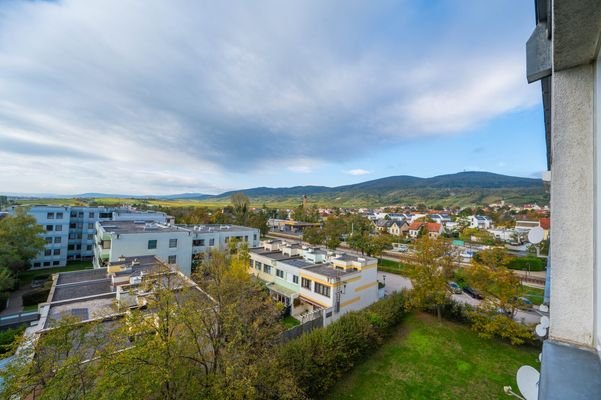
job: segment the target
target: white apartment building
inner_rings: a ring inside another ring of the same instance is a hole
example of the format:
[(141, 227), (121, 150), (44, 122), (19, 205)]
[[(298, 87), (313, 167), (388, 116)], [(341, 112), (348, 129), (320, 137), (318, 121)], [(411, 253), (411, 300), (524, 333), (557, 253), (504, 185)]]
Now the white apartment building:
[(110, 263), (114, 263), (125, 257), (155, 256), (162, 261), (170, 264), (177, 265), (181, 272), (188, 276), (191, 274), (192, 261), (195, 254), (201, 252), (207, 252), (212, 249), (221, 250), (225, 249), (230, 240), (237, 240), (247, 242), (250, 248), (259, 245), (260, 234), (258, 229), (231, 225), (200, 225), (196, 226), (176, 225), (169, 223), (157, 223), (152, 221), (134, 220), (132, 221), (101, 221), (96, 224), (96, 234), (94, 254), (94, 268), (101, 268)]
[[(46, 241), (45, 249), (32, 262), (32, 268), (41, 268), (65, 266), (71, 260), (93, 259), (94, 254), (94, 238), (96, 231), (96, 222), (100, 221), (141, 219), (167, 223), (173, 219), (162, 212), (140, 211), (129, 208), (118, 208), (71, 206), (34, 205), (26, 208), (28, 214), (34, 217), (39, 225), (45, 228), (45, 232), (41, 235)], [(17, 206), (13, 206), (8, 209), (9, 214), (14, 214)]]
[(362, 257), (341, 253), (328, 252), (319, 248), (314, 248), (278, 241), (263, 242), (262, 247), (251, 249), (250, 254), (251, 260), (250, 273), (265, 282), (273, 297), (290, 308), (290, 314), (301, 321), (305, 316), (319, 311), (323, 312), (324, 324), (329, 324), (348, 312), (364, 308), (378, 300), (377, 259), (369, 257)]

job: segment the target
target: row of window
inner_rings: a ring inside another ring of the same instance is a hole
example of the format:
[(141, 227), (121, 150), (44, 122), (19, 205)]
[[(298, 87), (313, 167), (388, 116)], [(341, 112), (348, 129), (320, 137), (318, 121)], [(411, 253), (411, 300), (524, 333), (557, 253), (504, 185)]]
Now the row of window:
[(42, 262), (37, 262), (33, 263), (33, 267), (35, 268), (43, 266), (49, 266), (52, 264), (53, 266), (57, 266), (60, 265), (60, 261), (52, 261), (52, 263), (48, 261), (46, 262), (40, 263)]
[(63, 212), (48, 212), (47, 215), (47, 219), (63, 219)]
[[(263, 272), (270, 274), (271, 274), (271, 269), (272, 269), (270, 265), (264, 264), (258, 261), (254, 261), (254, 268), (260, 271), (263, 270)], [(283, 270), (277, 268), (275, 269), (276, 273), (276, 276), (282, 279), (286, 278), (285, 277), (285, 274)], [(297, 275), (292, 274), (292, 281), (294, 284), (298, 284), (299, 279), (299, 276)]]
[(61, 254), (61, 249), (45, 249), (44, 252), (44, 256), (59, 255)]
[(61, 231), (63, 230), (63, 226), (61, 225), (46, 225), (45, 229), (47, 230), (45, 231)]
[[(314, 292), (326, 297), (330, 298), (330, 287), (319, 283), (317, 282), (313, 282), (314, 285), (313, 290)], [(312, 281), (306, 278), (302, 278), (301, 285), (304, 288), (311, 291), (311, 287)]]
[[(80, 250), (82, 249), (82, 245), (80, 244), (69, 244), (68, 246), (68, 250), (72, 251), (75, 250)], [(93, 247), (92, 245), (86, 245), (86, 251), (90, 251), (94, 248)]]
[[(194, 239), (192, 243), (193, 246), (196, 247), (201, 246), (205, 246), (205, 239)], [(215, 245), (215, 240), (214, 238), (210, 238), (209, 241), (209, 246), (212, 247)]]
[[(150, 249), (157, 249), (158, 244), (158, 240), (148, 240), (148, 244), (147, 248)], [(177, 239), (169, 239), (169, 248), (177, 248)]]

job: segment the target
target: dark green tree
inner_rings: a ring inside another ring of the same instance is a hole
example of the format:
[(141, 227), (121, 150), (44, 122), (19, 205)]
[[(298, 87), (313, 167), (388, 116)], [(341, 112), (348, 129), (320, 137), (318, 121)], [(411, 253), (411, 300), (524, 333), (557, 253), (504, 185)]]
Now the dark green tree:
[(32, 259), (36, 257), (38, 253), (44, 249), (45, 240), (38, 235), (44, 232), (44, 228), (37, 223), (34, 217), (27, 215), (24, 209), (18, 208), (15, 215), (6, 217), (0, 220), (0, 267), (7, 268), (16, 274), (29, 268)]

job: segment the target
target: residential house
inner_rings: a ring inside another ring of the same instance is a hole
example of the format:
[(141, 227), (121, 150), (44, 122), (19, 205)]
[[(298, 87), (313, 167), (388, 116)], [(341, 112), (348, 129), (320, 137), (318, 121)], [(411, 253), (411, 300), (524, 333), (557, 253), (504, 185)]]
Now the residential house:
[(396, 236), (406, 236), (409, 230), (409, 224), (404, 220), (400, 220), (402, 221), (394, 221), (391, 225), (388, 230), (389, 233)]
[(474, 215), (469, 217), (469, 223), (470, 223), (469, 227), (472, 228), (482, 229), (484, 230), (489, 229), (493, 227), (493, 222), (491, 218), (487, 216), (481, 215)]
[(433, 239), (436, 239), (442, 234), (443, 230), (443, 225), (439, 223), (433, 223), (429, 222), (425, 224), (425, 229), (429, 237)]
[(419, 237), (425, 224), (424, 222), (413, 222), (408, 226), (408, 230), (407, 231), (410, 238), (415, 238)]
[(374, 230), (378, 231), (379, 232), (388, 232), (391, 226), (393, 225), (394, 221), (389, 219), (382, 219), (374, 221), (372, 223), (373, 227), (374, 225)]

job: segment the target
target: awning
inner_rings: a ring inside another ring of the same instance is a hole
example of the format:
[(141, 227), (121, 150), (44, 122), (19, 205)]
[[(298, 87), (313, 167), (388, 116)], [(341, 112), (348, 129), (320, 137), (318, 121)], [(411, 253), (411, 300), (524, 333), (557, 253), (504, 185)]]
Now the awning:
[(266, 286), (269, 290), (277, 293), (287, 297), (292, 298), (293, 295), (297, 293), (297, 292), (291, 289), (289, 289), (281, 285), (275, 283), (271, 283)]

